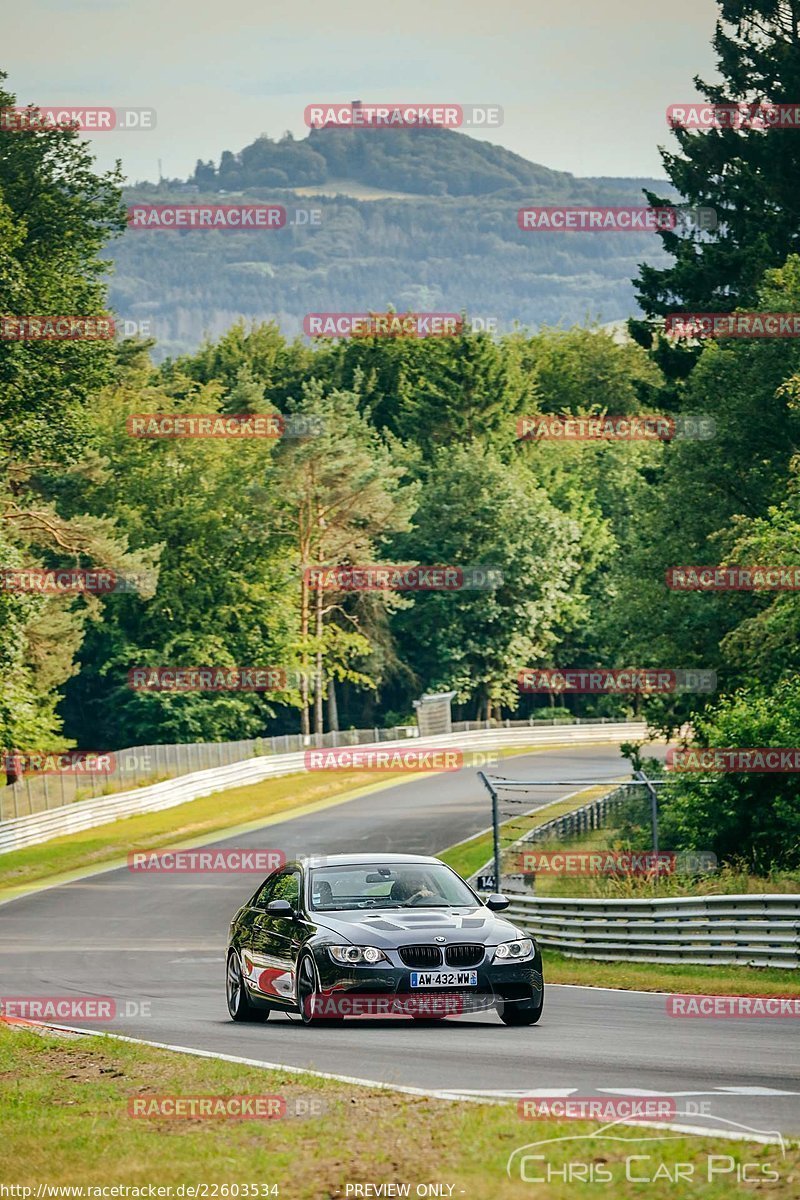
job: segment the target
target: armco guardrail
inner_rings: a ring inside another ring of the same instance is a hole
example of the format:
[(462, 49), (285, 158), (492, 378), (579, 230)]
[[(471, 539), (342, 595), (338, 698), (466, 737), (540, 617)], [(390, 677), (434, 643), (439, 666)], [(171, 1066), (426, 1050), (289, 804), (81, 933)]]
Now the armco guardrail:
[[(201, 771), (127, 792), (96, 799), (80, 801), (47, 811), (13, 819), (0, 824), (0, 854), (141, 813), (162, 810), (226, 789), (254, 783), (267, 779), (305, 770), (305, 752), (253, 758), (227, 766)], [(521, 727), (448, 735), (425, 739), (425, 746), (454, 747), (487, 750), (504, 747), (643, 738), (647, 729), (643, 723), (587, 723), (579, 725), (556, 725), (546, 728)], [(387, 748), (409, 746), (405, 739), (371, 744)]]
[(740, 964), (792, 968), (800, 967), (800, 894), (746, 894), (643, 900), (570, 899), (514, 895), (507, 916), (537, 939), (541, 944), (572, 957), (617, 961), (688, 963), (709, 965)]

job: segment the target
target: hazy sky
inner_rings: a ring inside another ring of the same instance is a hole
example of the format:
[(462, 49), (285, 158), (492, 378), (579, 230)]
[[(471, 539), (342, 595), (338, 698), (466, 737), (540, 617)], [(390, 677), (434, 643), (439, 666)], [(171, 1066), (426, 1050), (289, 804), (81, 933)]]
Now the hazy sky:
[(547, 166), (584, 175), (662, 175), (656, 146), (668, 142), (665, 106), (696, 97), (692, 75), (714, 76), (711, 38), (718, 6), (709, 0), (565, 0), (546, 4), (541, 0), (403, 0), (402, 4), (368, 5), (361, 0), (249, 6), (210, 0), (30, 0), (3, 18), (0, 63), (21, 103), (155, 107), (158, 113), (155, 131), (96, 134), (92, 140), (102, 167), (119, 157), (129, 178), (157, 178), (159, 157), (166, 176), (187, 175), (198, 158), (218, 160), (222, 148), (237, 150), (261, 133), (305, 135), (304, 107), (314, 101), (386, 101), (496, 104), (504, 107), (505, 123), (488, 138)]

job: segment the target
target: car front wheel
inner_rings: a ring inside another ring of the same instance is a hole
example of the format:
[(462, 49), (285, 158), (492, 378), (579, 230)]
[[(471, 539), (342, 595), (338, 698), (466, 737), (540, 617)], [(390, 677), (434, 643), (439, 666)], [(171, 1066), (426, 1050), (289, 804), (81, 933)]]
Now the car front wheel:
[(528, 1002), (505, 1002), (499, 1012), (501, 1021), (510, 1026), (527, 1026), (535, 1024), (540, 1020), (543, 1011), (544, 993), (542, 992), (541, 997), (538, 1003)]
[(339, 1024), (345, 1019), (341, 1017), (320, 1016), (315, 1010), (315, 1001), (321, 998), (321, 988), (319, 984), (317, 971), (311, 954), (305, 953), (299, 961), (297, 969), (296, 997), (298, 1010), (304, 1025)]

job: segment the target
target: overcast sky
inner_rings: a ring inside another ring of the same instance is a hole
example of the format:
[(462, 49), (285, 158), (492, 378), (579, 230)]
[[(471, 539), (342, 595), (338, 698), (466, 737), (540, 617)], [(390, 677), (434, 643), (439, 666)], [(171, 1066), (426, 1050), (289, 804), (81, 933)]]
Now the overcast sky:
[(666, 105), (695, 98), (692, 75), (714, 77), (711, 38), (718, 6), (711, 0), (499, 0), (403, 0), (403, 4), (369, 5), (360, 0), (251, 6), (203, 0), (31, 0), (4, 21), (0, 62), (20, 103), (154, 107), (158, 111), (155, 131), (94, 134), (98, 163), (107, 167), (119, 156), (129, 179), (157, 179), (159, 158), (166, 176), (186, 176), (199, 158), (217, 160), (222, 149), (238, 150), (264, 131), (275, 138), (289, 128), (298, 137), (305, 136), (304, 107), (316, 101), (452, 102), (502, 105), (505, 121), (488, 138), (544, 165), (582, 175), (662, 175), (657, 147), (669, 140), (665, 116)]

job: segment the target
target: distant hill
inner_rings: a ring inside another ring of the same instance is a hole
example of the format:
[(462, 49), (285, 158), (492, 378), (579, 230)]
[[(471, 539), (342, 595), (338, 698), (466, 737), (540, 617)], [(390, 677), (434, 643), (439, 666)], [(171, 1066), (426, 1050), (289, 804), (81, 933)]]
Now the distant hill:
[(465, 311), (499, 328), (624, 319), (636, 310), (631, 279), (643, 259), (658, 265), (666, 261), (654, 234), (530, 233), (517, 228), (517, 211), (521, 204), (640, 205), (644, 185), (669, 196), (668, 184), (652, 179), (599, 178), (583, 179), (530, 162), (504, 148), (451, 130), (355, 130), (313, 129), (304, 140), (259, 138), (239, 152), (223, 151), (218, 165), (199, 162), (191, 179), (141, 183), (127, 190), (126, 200), (239, 203), (272, 200), (288, 207), (319, 210), (319, 225), (301, 224), (270, 232), (130, 232), (110, 248), (116, 269), (110, 286), (113, 309), (125, 318), (151, 321), (161, 355), (182, 353), (195, 347), (205, 334), (217, 336), (238, 318), (278, 321), (288, 337), (300, 333), (305, 312), (384, 310), (389, 303), (399, 310)]
[(569, 188), (572, 176), (537, 165), (502, 147), (447, 129), (323, 129), (312, 131), (300, 142), (288, 134), (276, 142), (264, 134), (237, 154), (225, 150), (218, 166), (198, 161), (193, 180), (203, 191), (237, 190), (256, 187), (289, 188), (323, 185), (331, 179), (348, 180), (374, 188), (431, 196), (492, 196), (524, 187), (558, 192)]

